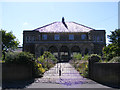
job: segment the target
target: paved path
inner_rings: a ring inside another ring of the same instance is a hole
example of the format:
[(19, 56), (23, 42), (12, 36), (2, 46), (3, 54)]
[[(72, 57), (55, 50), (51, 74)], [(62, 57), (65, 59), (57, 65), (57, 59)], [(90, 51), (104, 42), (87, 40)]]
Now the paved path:
[[(110, 88), (106, 86), (104, 86), (93, 81), (82, 77), (83, 76), (80, 76), (79, 72), (74, 69), (69, 63), (59, 63), (57, 64), (52, 68), (49, 71), (45, 72), (43, 77), (41, 78), (36, 79), (35, 82), (28, 86), (26, 87), (29, 88)], [(59, 76), (59, 69), (61, 69), (61, 76)]]

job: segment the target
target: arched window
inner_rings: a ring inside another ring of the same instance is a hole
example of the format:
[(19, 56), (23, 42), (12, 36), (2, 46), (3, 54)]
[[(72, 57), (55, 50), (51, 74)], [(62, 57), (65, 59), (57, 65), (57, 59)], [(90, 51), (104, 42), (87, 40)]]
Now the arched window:
[(56, 46), (52, 46), (48, 48), (50, 49), (48, 51), (52, 53), (58, 52), (58, 50)]
[(56, 46), (52, 46), (48, 48), (50, 49), (48, 51), (52, 53), (54, 55), (56, 56), (54, 57), (58, 57), (58, 48)]
[(73, 55), (77, 53), (81, 53), (81, 51), (79, 47), (80, 46), (73, 46), (71, 49), (71, 57), (73, 57)]
[(80, 53), (80, 49), (79, 46), (73, 46), (71, 49), (71, 50), (72, 53), (77, 52), (75, 53)]
[(68, 61), (70, 57), (69, 54), (69, 48), (66, 46), (62, 46), (60, 49), (60, 59), (64, 61)]

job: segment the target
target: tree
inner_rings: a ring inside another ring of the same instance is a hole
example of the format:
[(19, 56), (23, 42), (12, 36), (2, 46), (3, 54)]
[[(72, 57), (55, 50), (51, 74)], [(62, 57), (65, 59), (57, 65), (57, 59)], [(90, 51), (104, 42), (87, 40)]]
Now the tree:
[(111, 31), (112, 34), (110, 35), (108, 35), (108, 37), (110, 40), (110, 42), (117, 44), (118, 44), (119, 41), (118, 41), (120, 37), (120, 29), (116, 29), (115, 31)]
[(115, 29), (117, 30), (110, 32), (113, 34), (109, 35), (108, 36), (109, 40), (110, 39), (111, 44), (109, 44), (109, 45), (104, 47), (103, 50), (104, 55), (107, 59), (108, 60), (109, 60), (116, 56), (120, 56), (120, 29)]
[(2, 33), (2, 48), (3, 58), (4, 61), (5, 57), (5, 53), (9, 51), (11, 51), (18, 47), (19, 43), (19, 42), (16, 38), (12, 33), (13, 32), (8, 32), (8, 33), (4, 30), (1, 29)]

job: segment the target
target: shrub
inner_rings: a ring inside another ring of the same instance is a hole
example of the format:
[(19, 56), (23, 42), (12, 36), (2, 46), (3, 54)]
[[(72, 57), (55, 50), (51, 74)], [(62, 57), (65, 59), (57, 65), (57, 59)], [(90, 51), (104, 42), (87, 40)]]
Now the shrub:
[(90, 58), (94, 56), (96, 56), (100, 58), (101, 58), (101, 56), (96, 54), (92, 54), (88, 57)]
[(5, 63), (9, 63), (22, 64), (30, 64), (35, 60), (33, 54), (32, 54), (28, 52), (22, 52), (18, 53), (11, 52), (7, 53), (7, 54), (5, 58)]
[(34, 55), (28, 52), (23, 52), (17, 53), (9, 52), (8, 54), (7, 52), (5, 59), (5, 63), (9, 64), (13, 63), (11, 64), (20, 64), (29, 65), (27, 64), (32, 65), (32, 68), (33, 72), (32, 73), (33, 77), (35, 77), (42, 76), (45, 71), (45, 70), (42, 66), (42, 65), (37, 62), (34, 57)]
[(76, 60), (81, 60), (82, 56), (80, 53), (76, 53), (73, 55), (73, 59)]
[(43, 68), (46, 70), (47, 70), (52, 67), (57, 63), (57, 60), (54, 55), (53, 56), (50, 52), (46, 51), (45, 51), (43, 55), (38, 58), (38, 61), (41, 65), (42, 63)]
[(89, 57), (90, 60), (92, 60), (92, 62), (100, 62), (101, 58), (102, 57), (96, 54), (91, 54)]
[(90, 56), (91, 55), (86, 54), (88, 55), (83, 55), (85, 56), (81, 59), (84, 60), (88, 60)]
[(88, 63), (87, 61), (83, 70), (83, 73), (81, 74), (82, 76), (87, 78), (88, 76)]
[(77, 69), (81, 75), (81, 76), (86, 77), (88, 77), (88, 62), (83, 62), (85, 63), (79, 63), (78, 67), (77, 68)]
[(5, 63), (16, 63), (17, 61), (17, 57), (18, 53), (17, 53), (10, 52), (6, 53), (5, 59)]
[(41, 66), (43, 65), (35, 62), (34, 64), (33, 73), (34, 77), (38, 77), (43, 75), (45, 71), (45, 69)]
[(120, 62), (120, 56), (115, 56), (117, 57), (113, 57), (110, 61), (107, 62), (110, 63), (116, 63)]
[[(81, 75), (82, 76), (88, 78), (88, 61), (84, 61), (81, 63), (76, 63), (77, 61), (74, 63), (71, 62), (74, 60), (70, 61), (73, 66), (78, 70)], [(101, 56), (100, 56), (96, 54), (93, 54), (89, 55), (83, 55), (85, 56), (81, 59), (85, 60), (92, 59), (92, 61), (96, 61), (98, 62), (98, 60), (101, 60)], [(93, 60), (93, 59), (94, 59), (95, 60)]]
[(114, 57), (117, 55), (113, 52), (111, 53), (106, 55), (105, 57), (107, 61), (109, 61)]

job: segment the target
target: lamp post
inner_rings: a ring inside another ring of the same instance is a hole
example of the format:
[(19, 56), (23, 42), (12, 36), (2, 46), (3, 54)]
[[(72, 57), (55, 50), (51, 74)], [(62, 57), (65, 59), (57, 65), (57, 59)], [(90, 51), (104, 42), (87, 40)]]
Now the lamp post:
[(61, 64), (60, 62), (59, 74), (60, 77), (61, 75)]

